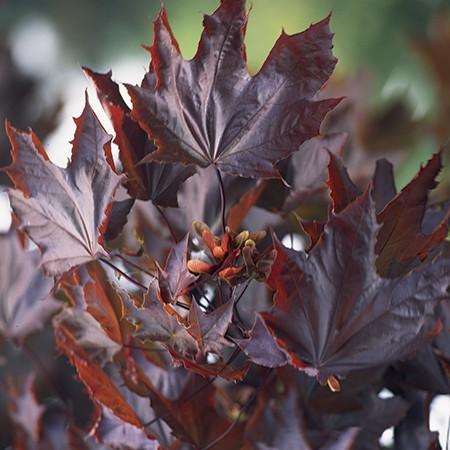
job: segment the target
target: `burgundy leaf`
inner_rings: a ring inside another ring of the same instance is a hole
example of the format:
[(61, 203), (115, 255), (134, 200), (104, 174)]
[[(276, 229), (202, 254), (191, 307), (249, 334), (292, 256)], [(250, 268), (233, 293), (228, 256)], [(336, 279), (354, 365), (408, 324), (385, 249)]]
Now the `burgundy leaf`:
[(286, 365), (289, 361), (289, 357), (276, 343), (273, 337), (268, 330), (265, 323), (260, 316), (257, 316), (255, 323), (251, 331), (250, 331), (248, 339), (234, 339), (242, 350), (248, 357), (250, 361), (258, 365), (272, 368)]
[[(312, 447), (305, 428), (303, 418), (298, 407), (297, 398), (294, 391), (277, 403), (277, 407), (269, 402), (260, 401), (258, 406), (254, 414), (249, 420), (246, 431), (246, 435), (248, 442), (254, 444), (249, 447), (256, 450), (289, 450), (294, 449), (310, 450), (317, 447)], [(320, 446), (320, 450), (351, 450), (359, 430), (356, 428), (350, 428), (338, 434), (336, 433), (324, 446)]]
[(94, 432), (99, 441), (110, 446), (110, 448), (125, 448), (131, 450), (158, 450), (160, 447), (157, 441), (149, 438), (143, 430), (129, 423), (122, 420), (113, 414), (111, 410), (103, 406), (101, 408), (101, 415), (98, 421), (95, 425)]
[(393, 167), (391, 163), (385, 159), (381, 159), (376, 162), (375, 174), (373, 178), (373, 197), (375, 202), (377, 214), (382, 211), (385, 206), (395, 197), (397, 193), (395, 185), (395, 181), (393, 171)]
[(12, 207), (15, 215), (19, 218), (22, 227), (42, 251), (42, 266), (48, 275), (60, 275), (73, 267), (97, 258), (108, 256), (102, 245), (102, 240), (109, 212), (108, 208), (121, 179), (110, 166), (112, 162), (109, 145), (110, 137), (104, 130), (86, 100), (86, 104), (82, 115), (76, 120), (77, 128), (73, 142), (72, 159), (66, 170), (49, 162), (46, 152), (37, 138), (32, 132), (20, 132), (7, 124), (7, 130), (12, 146), (13, 164), (6, 170), (17, 188), (9, 192)]
[(58, 348), (63, 351), (75, 368), (81, 382), (85, 385), (92, 400), (103, 406), (108, 408), (121, 420), (139, 429), (143, 429), (143, 425), (140, 421), (135, 412), (102, 368), (93, 361), (76, 342), (68, 329), (60, 325), (55, 331)]
[(184, 239), (174, 246), (171, 250), (167, 259), (165, 269), (158, 268), (158, 296), (162, 302), (170, 304), (175, 304), (179, 298), (181, 299), (184, 293), (184, 290), (196, 280), (197, 276), (190, 273), (187, 267), (187, 253), (188, 249), (189, 235), (186, 235)]
[(330, 153), (337, 154), (342, 150), (344, 144), (347, 139), (347, 133), (331, 133), (326, 135), (313, 138), (305, 142), (301, 147), (299, 152), (295, 153), (292, 157), (291, 163), (293, 174), (292, 182), (287, 178), (292, 186), (292, 190), (284, 202), (283, 211), (291, 211), (302, 205), (307, 198), (313, 193), (326, 187), (328, 168), (330, 161)]
[(53, 280), (43, 274), (39, 267), (40, 255), (38, 251), (26, 251), (22, 248), (15, 230), (11, 229), (7, 234), (0, 234), (0, 252), (2, 259), (0, 266), (0, 334), (5, 337), (20, 341), (32, 333), (44, 327), (49, 318), (61, 308), (61, 303), (54, 299), (51, 293), (54, 285)]
[(253, 78), (248, 74), (245, 58), (244, 36), (247, 23), (244, 0), (223, 0), (213, 16), (204, 16), (204, 29), (197, 53), (191, 61), (184, 60), (168, 23), (166, 13), (163, 8), (154, 24), (154, 44), (149, 50), (152, 56), (150, 71), (146, 75), (141, 87), (127, 85), (133, 104), (132, 115), (149, 135), (155, 139), (158, 150), (144, 159), (148, 161), (183, 162), (204, 167), (213, 164), (226, 173), (247, 177), (279, 177), (278, 171), (272, 164), (297, 150), (303, 142), (317, 135), (323, 118), (341, 100), (335, 99), (317, 101), (313, 98), (332, 73), (336, 60), (332, 55), (331, 34), (328, 27), (329, 17), (311, 26), (308, 30), (291, 36), (282, 33), (259, 72)]
[(275, 303), (271, 311), (262, 315), (280, 346), (290, 354), (293, 365), (323, 381), (327, 380), (332, 388), (340, 388), (334, 375), (343, 375), (351, 370), (377, 366), (406, 356), (439, 330), (439, 324), (436, 320), (434, 310), (439, 300), (447, 297), (446, 291), (450, 280), (450, 259), (439, 255), (406, 276), (390, 280), (380, 278), (375, 271), (375, 239), (378, 229), (372, 200), (367, 192), (337, 215), (333, 215), (326, 227), (322, 238), (307, 256), (303, 253), (286, 249), (278, 241), (274, 241), (278, 253), (268, 282), (276, 291)]
[(117, 352), (121, 350), (124, 339), (120, 322), (123, 315), (122, 297), (127, 295), (111, 285), (102, 269), (95, 261), (79, 268), (69, 274), (65, 275), (63, 286), (66, 293), (73, 303), (73, 307), (64, 309), (58, 316), (54, 318), (53, 324), (55, 328), (62, 325), (71, 332), (77, 343), (93, 359), (102, 366), (111, 361)]
[(144, 165), (138, 165), (139, 161), (156, 150), (153, 140), (143, 131), (135, 120), (131, 118), (130, 110), (124, 101), (120, 93), (119, 87), (112, 79), (111, 71), (105, 74), (97, 73), (84, 67), (85, 74), (94, 82), (99, 98), (104, 109), (109, 116), (116, 134), (115, 142), (119, 148), (119, 157), (128, 178), (127, 187), (131, 196), (143, 200), (149, 200), (161, 206), (178, 206), (177, 193), (180, 186), (184, 181), (195, 173), (195, 168), (177, 164), (148, 163)]
[(161, 343), (183, 355), (196, 355), (198, 348), (197, 343), (191, 335), (187, 332), (185, 327), (180, 324), (177, 314), (169, 314), (161, 302), (156, 299), (153, 292), (149, 291), (142, 306), (138, 308), (130, 298), (125, 298), (125, 318), (137, 327), (132, 335), (143, 341), (147, 340)]
[(209, 313), (203, 312), (201, 308), (196, 301), (193, 301), (189, 313), (188, 320), (189, 324), (188, 331), (197, 341), (201, 350), (204, 354), (211, 352), (217, 354), (221, 354), (223, 348), (231, 345), (224, 337), (232, 320), (233, 310), (233, 302), (231, 300), (217, 308)]
[(358, 187), (356, 187), (350, 178), (346, 169), (342, 162), (338, 157), (331, 153), (328, 167), (329, 175), (328, 183), (333, 204), (333, 211), (337, 213), (341, 212), (344, 208), (358, 197), (361, 193)]
[(437, 186), (435, 179), (441, 169), (442, 149), (434, 155), (407, 186), (388, 203), (378, 215), (378, 220), (382, 225), (379, 232), (376, 246), (377, 260), (377, 268), (380, 274), (387, 276), (395, 276), (402, 272), (402, 268), (399, 263), (405, 263), (417, 257), (423, 258), (437, 245), (445, 239), (448, 227), (446, 219), (438, 225), (431, 233), (426, 235), (422, 233), (422, 221), (425, 214), (428, 191)]

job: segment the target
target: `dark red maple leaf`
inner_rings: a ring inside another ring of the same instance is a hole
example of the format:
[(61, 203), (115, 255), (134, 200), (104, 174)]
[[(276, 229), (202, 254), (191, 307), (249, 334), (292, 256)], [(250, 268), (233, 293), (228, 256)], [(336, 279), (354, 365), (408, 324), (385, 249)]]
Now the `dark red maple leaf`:
[[(92, 360), (77, 343), (70, 331), (62, 325), (55, 329), (55, 334), (58, 348), (65, 353), (65, 354), (76, 369), (79, 379), (85, 385), (92, 400), (102, 406), (107, 408), (120, 420), (142, 431), (144, 427), (136, 413), (103, 369)], [(153, 437), (147, 434), (148, 439)]]
[(179, 164), (148, 163), (144, 165), (138, 165), (139, 161), (149, 154), (155, 151), (156, 147), (153, 142), (131, 116), (130, 110), (121, 96), (118, 84), (113, 81), (111, 71), (105, 74), (97, 73), (84, 67), (84, 72), (94, 82), (101, 104), (109, 116), (116, 134), (115, 142), (119, 148), (119, 156), (125, 172), (128, 178), (127, 187), (131, 196), (144, 200), (152, 200), (156, 205), (178, 207), (177, 193), (180, 186), (184, 181), (195, 173), (195, 168)]
[(95, 436), (99, 439), (101, 443), (108, 445), (109, 448), (125, 448), (129, 450), (157, 450), (161, 448), (157, 441), (149, 439), (145, 432), (136, 426), (122, 420), (112, 413), (110, 409), (103, 406), (102, 405), (100, 415), (91, 433), (95, 433)]
[(276, 343), (273, 337), (268, 330), (266, 324), (259, 315), (256, 319), (247, 339), (234, 339), (242, 350), (248, 357), (250, 361), (258, 365), (272, 368), (286, 365), (289, 361), (289, 357)]
[[(271, 311), (262, 314), (270, 330), (281, 347), (289, 353), (293, 365), (324, 381), (332, 375), (343, 375), (352, 370), (385, 364), (408, 355), (440, 328), (433, 311), (438, 301), (448, 297), (446, 290), (450, 282), (450, 259), (440, 255), (422, 265), (406, 276), (392, 279), (381, 279), (375, 271), (375, 239), (379, 227), (376, 220), (374, 204), (368, 191), (349, 205), (339, 214), (332, 216), (320, 240), (308, 255), (286, 249), (275, 238), (275, 246), (278, 254), (268, 284), (276, 290), (275, 302)], [(336, 381), (333, 376), (330, 380), (332, 385)]]
[(311, 443), (304, 425), (304, 421), (298, 406), (296, 391), (290, 391), (289, 395), (275, 403), (265, 396), (260, 396), (258, 404), (255, 411), (248, 421), (245, 435), (246, 440), (250, 447), (244, 447), (259, 450), (289, 450), (294, 449), (310, 450), (313, 448), (323, 450), (351, 450), (359, 432), (359, 428), (349, 428), (339, 433), (331, 433), (330, 439), (323, 445), (313, 447)]
[(176, 304), (177, 300), (183, 296), (187, 287), (193, 283), (196, 280), (197, 276), (190, 273), (187, 267), (187, 253), (188, 249), (189, 235), (186, 235), (184, 239), (177, 244), (170, 250), (164, 270), (158, 264), (158, 286), (157, 288), (158, 296), (162, 302), (170, 304)]
[(224, 337), (232, 320), (233, 312), (233, 302), (231, 300), (208, 313), (203, 311), (196, 301), (192, 303), (188, 318), (189, 326), (188, 331), (197, 341), (201, 350), (204, 354), (211, 352), (217, 354), (221, 354), (223, 348), (231, 345)]
[(39, 251), (27, 251), (23, 249), (15, 230), (11, 229), (7, 234), (0, 234), (0, 253), (2, 257), (0, 264), (0, 334), (5, 337), (20, 341), (32, 333), (44, 327), (49, 318), (60, 309), (62, 304), (53, 297), (52, 291), (54, 284), (52, 278), (44, 276), (39, 267), (40, 259)]
[(251, 78), (246, 67), (244, 37), (247, 21), (244, 0), (223, 0), (213, 15), (204, 17), (204, 29), (197, 52), (192, 60), (184, 61), (163, 8), (154, 24), (154, 43), (149, 50), (152, 57), (150, 71), (146, 74), (141, 87), (127, 85), (133, 104), (132, 115), (155, 142), (158, 150), (143, 160), (148, 161), (182, 162), (203, 167), (213, 164), (225, 173), (247, 177), (280, 177), (274, 163), (297, 150), (301, 144), (319, 133), (320, 125), (327, 112), (339, 103), (339, 99), (316, 100), (314, 96), (331, 75), (336, 62), (332, 54), (332, 35), (328, 27), (329, 17), (313, 25), (304, 32), (289, 36), (283, 31), (259, 72)]
[[(421, 168), (414, 179), (410, 182), (397, 194), (393, 174), (392, 166), (385, 160), (378, 160), (374, 177), (372, 190), (377, 212), (377, 221), (382, 225), (377, 237), (375, 250), (378, 256), (376, 265), (380, 275), (387, 277), (394, 277), (407, 272), (417, 260), (422, 260), (445, 239), (448, 228), (448, 205), (441, 205), (442, 209), (431, 219), (429, 214), (426, 230), (423, 230), (423, 222), (427, 209), (428, 192), (437, 186), (436, 178), (442, 167), (442, 158), (443, 148)], [(331, 155), (329, 167), (329, 183), (334, 212), (340, 212), (360, 194), (360, 190), (352, 181), (344, 165), (335, 155)]]
[(115, 191), (122, 180), (111, 167), (110, 137), (104, 130), (88, 103), (87, 99), (82, 115), (76, 120), (77, 128), (73, 142), (72, 159), (66, 169), (60, 168), (49, 161), (46, 152), (36, 136), (31, 131), (21, 132), (7, 124), (7, 130), (12, 146), (13, 163), (6, 170), (17, 188), (9, 191), (12, 208), (22, 227), (30, 237), (39, 247), (42, 253), (42, 266), (48, 275), (60, 275), (73, 267), (97, 258), (108, 256), (102, 245), (102, 237), (106, 227), (109, 209)]
[(196, 354), (198, 350), (198, 346), (193, 337), (189, 334), (184, 326), (180, 323), (180, 319), (177, 314), (169, 314), (161, 302), (157, 300), (154, 290), (151, 289), (145, 297), (143, 305), (139, 307), (129, 298), (124, 298), (125, 314), (125, 318), (137, 328), (132, 335), (145, 343), (146, 340), (163, 344), (169, 348), (182, 355), (186, 355), (191, 356)]
[(116, 353), (121, 349), (124, 339), (121, 326), (121, 321), (123, 314), (122, 296), (127, 295), (110, 283), (105, 274), (97, 262), (92, 262), (78, 268), (70, 273), (65, 275), (62, 280), (62, 286), (73, 303), (72, 308), (66, 308), (55, 318), (53, 324), (57, 328), (61, 323), (70, 331), (77, 342), (93, 359), (101, 365), (111, 361)]
[(403, 267), (417, 257), (424, 258), (434, 248), (446, 238), (448, 228), (447, 219), (442, 220), (429, 234), (422, 233), (422, 221), (425, 214), (429, 191), (438, 185), (435, 179), (442, 167), (442, 150), (440, 150), (422, 167), (414, 179), (397, 194), (382, 210), (377, 217), (382, 226), (378, 234), (375, 250), (378, 256), (377, 263), (378, 272), (386, 276), (395, 276), (404, 271)]

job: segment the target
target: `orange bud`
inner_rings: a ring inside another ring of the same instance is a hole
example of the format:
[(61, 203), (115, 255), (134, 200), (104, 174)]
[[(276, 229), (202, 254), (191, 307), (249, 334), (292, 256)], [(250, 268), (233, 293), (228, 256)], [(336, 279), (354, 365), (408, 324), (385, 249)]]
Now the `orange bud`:
[(222, 260), (225, 256), (226, 255), (226, 251), (220, 246), (215, 246), (212, 252), (214, 257), (220, 260)]
[(216, 240), (214, 235), (209, 228), (203, 230), (202, 235), (203, 242), (204, 242), (211, 252), (213, 252), (213, 250), (216, 245)]
[(218, 274), (219, 277), (225, 280), (229, 280), (233, 278), (234, 276), (240, 272), (241, 272), (242, 268), (238, 267), (229, 267), (220, 271)]
[(212, 270), (214, 266), (203, 261), (197, 259), (194, 259), (187, 261), (187, 267), (190, 272), (197, 273), (207, 273)]
[(332, 392), (340, 392), (341, 388), (341, 386), (339, 381), (336, 377), (332, 375), (327, 378), (327, 381), (326, 381), (329, 388)]

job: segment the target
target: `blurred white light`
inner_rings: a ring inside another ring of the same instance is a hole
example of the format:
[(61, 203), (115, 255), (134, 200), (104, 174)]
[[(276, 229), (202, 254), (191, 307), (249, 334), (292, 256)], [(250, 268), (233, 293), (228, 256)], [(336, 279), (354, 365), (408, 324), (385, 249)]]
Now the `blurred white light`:
[(0, 191), (0, 232), (6, 232), (10, 229), (12, 219), (11, 216), (11, 211), (9, 199), (7, 193)]
[(389, 390), (385, 388), (384, 388), (378, 393), (378, 397), (381, 399), (386, 399), (394, 397), (394, 394)]
[(394, 441), (394, 427), (390, 427), (384, 431), (379, 440), (380, 444), (386, 447), (390, 447), (393, 445)]
[(288, 233), (283, 237), (281, 242), (285, 247), (298, 251), (303, 250), (305, 249), (305, 245), (306, 243), (304, 237), (298, 234), (292, 233)]
[(450, 448), (450, 442), (446, 442), (448, 439), (448, 430), (450, 418), (450, 395), (439, 395), (434, 398), (431, 404), (430, 410), (429, 425), (431, 431), (438, 431), (439, 435), (439, 440), (440, 444), (443, 449)]
[(50, 23), (43, 19), (38, 17), (34, 17), (26, 20), (19, 24), (12, 34), (11, 43), (12, 57), (19, 68), (25, 73), (35, 76), (42, 76), (54, 71), (59, 51), (58, 37), (55, 30)]

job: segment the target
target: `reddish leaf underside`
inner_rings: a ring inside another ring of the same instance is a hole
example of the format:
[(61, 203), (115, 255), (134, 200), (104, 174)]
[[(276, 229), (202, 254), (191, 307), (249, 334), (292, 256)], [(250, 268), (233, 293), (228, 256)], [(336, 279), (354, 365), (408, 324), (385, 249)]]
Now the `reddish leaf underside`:
[(204, 29), (197, 52), (192, 60), (184, 61), (163, 8), (154, 24), (154, 43), (149, 49), (152, 57), (150, 69), (140, 87), (127, 85), (133, 104), (132, 115), (156, 143), (157, 151), (146, 157), (146, 161), (180, 162), (205, 167), (214, 163), (222, 172), (245, 177), (280, 177), (274, 163), (296, 151), (303, 142), (319, 134), (320, 125), (327, 112), (339, 103), (340, 99), (315, 100), (314, 96), (330, 76), (336, 63), (332, 53), (332, 35), (328, 27), (329, 17), (313, 25), (304, 32), (291, 35), (281, 34), (259, 72), (253, 77), (249, 75), (246, 64), (244, 38), (247, 22), (244, 0), (223, 0), (213, 15), (204, 17)]
[(36, 136), (30, 131), (22, 132), (15, 129), (7, 123), (7, 132), (12, 145), (12, 165), (6, 170), (17, 188), (9, 191), (10, 200), (14, 215), (20, 220), (20, 225), (39, 247), (42, 253), (42, 266), (48, 275), (60, 275), (73, 267), (100, 257), (106, 257), (107, 253), (102, 246), (102, 237), (105, 231), (110, 206), (115, 191), (122, 179), (111, 169), (110, 137), (104, 130), (86, 100), (86, 105), (81, 115), (76, 121), (77, 128), (73, 142), (72, 158), (66, 170), (57, 166), (50, 162), (44, 149)]
[(59, 326), (55, 331), (58, 348), (63, 351), (75, 368), (82, 383), (85, 385), (92, 400), (108, 408), (120, 419), (140, 429), (144, 428), (136, 414), (117, 388), (112, 382), (108, 376), (77, 344), (75, 340), (68, 330), (63, 326)]

